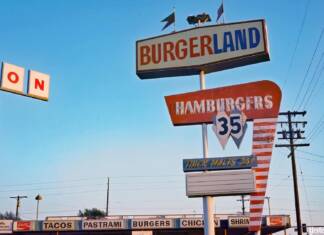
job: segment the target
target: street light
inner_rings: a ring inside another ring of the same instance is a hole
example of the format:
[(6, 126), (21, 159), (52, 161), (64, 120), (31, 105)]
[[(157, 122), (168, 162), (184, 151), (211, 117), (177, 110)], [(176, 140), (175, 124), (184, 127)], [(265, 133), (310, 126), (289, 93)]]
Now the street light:
[(43, 199), (41, 195), (39, 193), (35, 198), (35, 199), (37, 202), (36, 217), (37, 222), (38, 220), (38, 216), (39, 212), (38, 214), (39, 210), (39, 201)]

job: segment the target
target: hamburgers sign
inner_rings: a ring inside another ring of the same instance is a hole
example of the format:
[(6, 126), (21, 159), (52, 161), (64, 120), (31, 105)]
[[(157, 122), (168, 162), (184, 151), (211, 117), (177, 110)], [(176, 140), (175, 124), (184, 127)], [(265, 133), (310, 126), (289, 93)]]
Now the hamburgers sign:
[(207, 73), (260, 62), (269, 60), (266, 25), (264, 20), (249, 21), (234, 23), (200, 27), (147, 39), (136, 41), (136, 48), (137, 55), (136, 62), (136, 67), (137, 75), (142, 79), (154, 78), (172, 76), (177, 76), (198, 74), (202, 69)]

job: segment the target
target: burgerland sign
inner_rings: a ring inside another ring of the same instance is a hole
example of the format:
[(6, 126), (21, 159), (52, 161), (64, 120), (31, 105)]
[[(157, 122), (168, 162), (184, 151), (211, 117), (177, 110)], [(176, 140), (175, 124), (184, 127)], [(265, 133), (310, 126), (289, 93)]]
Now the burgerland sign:
[(264, 20), (254, 20), (250, 21), (200, 27), (142, 40), (136, 41), (136, 71), (138, 76), (142, 79), (199, 74), (202, 69), (207, 73), (228, 69), (269, 60), (269, 55), (266, 26)]

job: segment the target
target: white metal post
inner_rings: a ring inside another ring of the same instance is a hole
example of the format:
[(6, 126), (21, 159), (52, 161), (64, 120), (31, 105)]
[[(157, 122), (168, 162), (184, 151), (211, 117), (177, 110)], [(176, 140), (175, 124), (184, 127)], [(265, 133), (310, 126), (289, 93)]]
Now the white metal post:
[[(203, 198), (203, 202), (204, 222), (204, 235), (215, 235), (214, 216), (214, 198), (211, 196), (204, 196)], [(207, 124), (203, 123), (205, 124), (202, 124), (202, 132), (203, 152), (203, 156), (204, 158), (208, 158), (208, 143), (207, 128)], [(200, 89), (202, 90), (206, 89), (205, 80), (205, 72), (201, 69), (199, 79), (200, 77)]]

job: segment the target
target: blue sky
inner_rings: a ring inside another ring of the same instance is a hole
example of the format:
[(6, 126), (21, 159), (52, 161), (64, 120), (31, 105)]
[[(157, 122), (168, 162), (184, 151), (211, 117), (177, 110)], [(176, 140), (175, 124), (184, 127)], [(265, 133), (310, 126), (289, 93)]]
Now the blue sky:
[[(19, 194), (30, 196), (22, 203), (21, 216), (26, 219), (34, 219), (36, 202), (33, 198), (39, 193), (44, 196), (41, 206), (41, 218), (51, 215), (75, 215), (79, 209), (96, 207), (105, 209), (106, 176), (111, 176), (110, 213), (118, 214), (201, 213), (202, 204), (200, 199), (187, 199), (185, 195), (184, 175), (182, 171), (182, 159), (202, 156), (201, 131), (200, 126), (172, 127), (163, 96), (199, 90), (198, 76), (176, 77), (141, 81), (135, 74), (135, 41), (160, 34), (163, 25), (160, 21), (176, 8), (176, 30), (190, 28), (185, 19), (189, 14), (210, 13), (214, 23), (220, 1), (212, 0), (167, 0), (158, 2), (146, 0), (130, 1), (84, 1), (79, 0), (61, 1), (2, 0), (0, 10), (1, 33), (0, 42), (0, 61), (51, 74), (50, 102), (44, 102), (4, 92), (0, 92), (0, 139), (1, 143), (0, 198), (0, 211), (14, 210), (16, 202), (8, 197)], [(207, 88), (267, 79), (275, 82), (281, 86), (283, 93), (282, 112), (298, 106), (319, 62), (324, 49), (324, 38), (319, 44), (301, 93), (297, 94), (301, 86), (323, 27), (322, 12), (324, 2), (319, 0), (277, 1), (250, 1), (224, 0), (225, 22), (265, 18), (268, 27), (271, 61), (206, 75)], [(324, 215), (323, 198), (324, 158), (297, 151), (297, 157), (303, 221), (312, 224), (319, 224)], [(275, 150), (272, 160), (268, 194), (271, 198), (272, 213), (294, 215), (292, 187), (291, 166), (286, 150)], [(315, 72), (316, 86), (308, 106), (306, 136), (310, 133), (324, 114), (322, 109), (324, 77)], [(210, 156), (225, 156), (237, 154), (249, 154), (251, 150), (251, 124), (240, 151), (231, 142), (224, 152), (209, 128), (209, 144)], [(217, 198), (215, 210), (219, 213), (235, 213), (241, 210), (237, 197)], [(311, 140), (311, 147), (301, 150), (322, 155), (323, 132), (318, 132)], [(307, 4), (309, 8), (303, 24), (303, 20)], [(170, 32), (172, 27), (162, 33)]]

